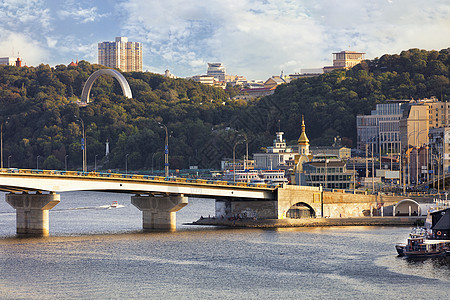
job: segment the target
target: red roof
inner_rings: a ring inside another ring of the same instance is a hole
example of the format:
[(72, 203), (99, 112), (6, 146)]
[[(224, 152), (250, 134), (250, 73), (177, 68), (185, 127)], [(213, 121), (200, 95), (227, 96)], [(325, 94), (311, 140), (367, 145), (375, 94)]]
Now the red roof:
[(78, 59), (76, 63), (74, 63), (72, 59), (72, 62), (67, 66), (78, 66)]

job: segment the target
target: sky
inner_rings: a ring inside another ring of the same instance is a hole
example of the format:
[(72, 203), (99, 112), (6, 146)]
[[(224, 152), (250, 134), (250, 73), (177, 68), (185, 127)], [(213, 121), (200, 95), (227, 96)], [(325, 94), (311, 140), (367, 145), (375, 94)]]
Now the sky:
[(0, 57), (19, 55), (27, 66), (36, 66), (42, 63), (52, 66), (67, 64), (76, 59), (97, 63), (97, 42), (114, 41), (117, 36), (127, 36), (129, 41), (143, 43), (143, 70), (162, 74), (167, 68), (175, 75), (182, 77), (205, 74), (208, 62), (223, 62), (229, 75), (243, 75), (249, 79), (264, 80), (273, 75), (297, 73), (302, 69), (317, 68), (332, 64), (332, 53), (347, 50), (365, 52), (368, 60), (387, 54), (398, 54), (402, 51), (414, 48), (429, 50), (439, 50), (450, 47), (450, 1), (445, 0), (218, 0), (51, 0), (0, 0)]

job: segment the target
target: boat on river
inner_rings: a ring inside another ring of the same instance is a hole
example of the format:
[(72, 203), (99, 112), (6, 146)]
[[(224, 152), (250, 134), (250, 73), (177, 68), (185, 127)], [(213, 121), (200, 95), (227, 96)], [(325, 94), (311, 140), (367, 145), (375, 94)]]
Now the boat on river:
[[(417, 238), (426, 237), (427, 236), (427, 232), (425, 228), (421, 227), (414, 227), (409, 235), (409, 238), (407, 239), (413, 239)], [(404, 252), (407, 245), (406, 243), (399, 243), (395, 245), (395, 247), (399, 256), (403, 256), (405, 255)]]
[(411, 232), (406, 244), (401, 243), (395, 245), (397, 252), (399, 256), (404, 256), (408, 258), (424, 258), (450, 255), (450, 208), (447, 209), (437, 210), (429, 212), (425, 226), (425, 228), (416, 228)]
[(431, 240), (424, 237), (419, 237), (415, 238), (409, 238), (406, 247), (404, 248), (403, 255), (408, 258), (424, 258), (444, 256), (446, 255), (449, 249), (445, 241), (437, 240)]
[(119, 206), (118, 201), (112, 201), (111, 206), (110, 204), (110, 208), (117, 208)]

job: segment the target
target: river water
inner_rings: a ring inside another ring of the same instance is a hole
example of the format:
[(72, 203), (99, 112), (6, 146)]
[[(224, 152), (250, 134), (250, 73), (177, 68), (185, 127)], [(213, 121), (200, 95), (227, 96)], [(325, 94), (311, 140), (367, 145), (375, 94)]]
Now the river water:
[[(142, 232), (141, 212), (131, 205), (129, 195), (104, 193), (79, 192), (61, 194), (61, 203), (50, 211), (50, 238), (16, 238), (15, 233), (15, 212), (4, 200), (4, 194), (0, 194), (0, 287), (0, 299), (249, 299), (450, 299), (450, 257), (416, 261), (397, 257), (394, 244), (405, 240), (411, 229), (406, 227), (352, 227), (269, 229), (230, 229), (182, 225), (214, 213), (214, 201), (206, 199), (189, 199), (189, 204), (177, 213), (177, 232)], [(113, 199), (119, 201), (120, 207), (113, 209), (107, 208)]]

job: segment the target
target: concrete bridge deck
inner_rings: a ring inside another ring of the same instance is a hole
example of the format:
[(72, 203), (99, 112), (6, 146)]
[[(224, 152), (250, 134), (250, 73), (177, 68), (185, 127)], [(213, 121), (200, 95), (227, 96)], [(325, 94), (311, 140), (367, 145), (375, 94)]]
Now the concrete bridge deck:
[[(398, 213), (404, 215), (421, 212), (417, 201), (404, 196), (372, 195), (349, 193), (345, 191), (325, 191), (319, 187), (297, 186), (288, 185), (284, 186), (245, 183), (198, 179), (128, 174), (43, 170), (0, 169), (0, 190), (8, 192), (5, 199), (16, 211), (17, 234), (48, 234), (49, 210), (60, 202), (60, 192), (73, 191), (91, 191), (125, 193), (132, 194), (131, 203), (142, 211), (143, 229), (153, 229), (176, 230), (176, 212), (188, 204), (188, 197), (201, 197), (215, 199), (216, 219), (241, 216), (251, 219), (265, 220), (269, 223), (273, 220), (288, 224), (299, 224), (305, 218), (311, 218), (322, 224), (326, 218), (352, 218), (360, 218), (380, 214), (386, 216)], [(289, 223), (287, 219), (303, 219), (300, 221), (295, 220)]]
[(182, 194), (186, 196), (205, 197), (227, 197), (257, 199), (275, 199), (275, 191), (278, 185), (255, 184), (214, 180), (197, 179), (130, 174), (88, 172), (70, 171), (40, 170), (18, 169), (0, 169), (0, 191), (15, 193), (46, 192), (89, 191), (112, 192), (136, 194)]

